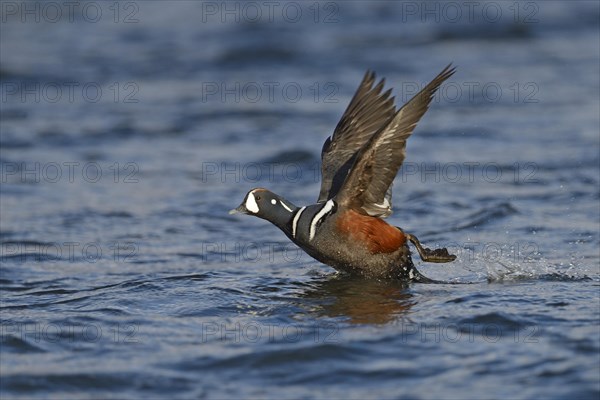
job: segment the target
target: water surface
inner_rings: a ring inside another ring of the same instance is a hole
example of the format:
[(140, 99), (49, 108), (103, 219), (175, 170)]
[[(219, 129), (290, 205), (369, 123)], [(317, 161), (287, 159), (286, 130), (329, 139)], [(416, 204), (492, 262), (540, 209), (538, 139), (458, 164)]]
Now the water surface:
[[(109, 3), (89, 3), (103, 11), (98, 21), (89, 14), (62, 15), (55, 23), (43, 3), (17, 3), (17, 11), (2, 10), (0, 73), (2, 100), (0, 132), (1, 194), (1, 395), (6, 398), (353, 398), (597, 398), (600, 392), (599, 139), (599, 65), (598, 6), (597, 2), (484, 2), (470, 17), (463, 3), (460, 18), (442, 3), (419, 2), (281, 3), (271, 18), (260, 2), (261, 19), (239, 3), (230, 3), (234, 14), (222, 13), (220, 2), (121, 2), (118, 15)], [(332, 131), (367, 68), (386, 78), (400, 104), (451, 61), (459, 67), (409, 140), (405, 165), (395, 182), (393, 223), (418, 236), (428, 247), (445, 246), (459, 257), (453, 264), (418, 264), (424, 275), (458, 284), (427, 285), (369, 281), (339, 275), (295, 248), (275, 227), (258, 219), (227, 214), (253, 186), (267, 187), (299, 205), (315, 202), (319, 189), (319, 154), (323, 141)], [(38, 7), (39, 22), (18, 7)]]

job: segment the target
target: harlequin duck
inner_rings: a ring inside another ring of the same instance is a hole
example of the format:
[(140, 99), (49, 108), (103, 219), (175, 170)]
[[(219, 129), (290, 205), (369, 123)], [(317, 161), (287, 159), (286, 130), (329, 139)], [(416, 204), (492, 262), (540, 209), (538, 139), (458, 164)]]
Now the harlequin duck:
[(229, 213), (240, 212), (266, 219), (282, 230), (292, 241), (317, 260), (338, 270), (362, 275), (371, 278), (399, 279), (408, 281), (433, 282), (418, 272), (413, 264), (407, 242), (413, 242), (424, 262), (449, 262), (457, 258), (445, 249), (431, 250), (422, 246), (416, 237), (382, 220), (392, 213), (392, 183), (405, 157), (406, 141), (427, 109), (438, 87), (454, 73), (455, 69), (449, 65), (427, 85), (397, 111), (390, 89), (383, 93), (384, 78), (374, 86), (376, 78), (373, 72), (367, 72), (332, 135), (325, 141), (322, 151), (322, 180), (320, 193), (316, 204), (300, 207), (266, 189), (256, 188), (248, 192), (242, 204)]

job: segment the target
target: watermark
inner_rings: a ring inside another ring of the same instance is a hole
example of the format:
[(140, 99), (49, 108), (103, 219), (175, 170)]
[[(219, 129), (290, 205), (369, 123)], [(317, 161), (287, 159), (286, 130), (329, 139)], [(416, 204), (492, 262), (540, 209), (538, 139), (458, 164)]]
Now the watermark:
[(455, 254), (457, 258), (464, 262), (473, 262), (477, 260), (482, 260), (488, 262), (536, 263), (540, 258), (541, 254), (539, 246), (536, 242), (528, 241), (502, 242), (482, 242), (470, 241), (461, 243), (457, 242), (433, 243), (426, 244), (432, 248), (439, 248), (446, 247), (450, 253)]
[(334, 343), (338, 342), (339, 326), (335, 323), (322, 323), (309, 326), (303, 326), (287, 324), (263, 324), (256, 322), (227, 324), (218, 322), (210, 322), (208, 323), (202, 323), (200, 327), (200, 339), (202, 343), (205, 343), (216, 340), (234, 343), (285, 342), (291, 343), (308, 340), (312, 340), (316, 343)]
[(87, 82), (79, 82), (75, 81), (63, 82), (36, 82), (14, 81), (7, 80), (0, 84), (1, 99), (2, 103), (27, 103), (31, 104), (44, 103), (53, 103), (70, 104), (83, 102), (88, 103), (97, 103), (103, 100), (117, 103), (134, 104), (140, 101), (138, 97), (140, 89), (137, 83), (132, 81), (124, 82), (112, 82), (109, 84), (102, 84), (93, 81)]
[(4, 322), (0, 324), (0, 343), (6, 343), (12, 336), (28, 342), (40, 343), (44, 342), (48, 343), (71, 342), (97, 343), (103, 340), (109, 340), (115, 343), (127, 344), (140, 343), (138, 336), (139, 328), (137, 324), (117, 324), (106, 326), (98, 324), (87, 323), (83, 324), (59, 323), (18, 323)]
[(240, 183), (242, 182), (255, 183), (267, 181), (272, 182), (282, 181), (294, 183), (305, 181), (309, 181), (316, 182), (320, 181), (320, 175), (321, 167), (319, 163), (314, 163), (307, 165), (302, 163), (254, 162), (247, 163), (203, 162), (201, 166), (201, 179), (202, 183), (212, 182), (229, 183)]
[[(516, 81), (507, 85), (492, 81), (488, 82), (468, 81), (463, 82), (447, 81), (439, 88), (437, 93), (433, 100), (434, 103), (452, 103), (467, 102), (472, 104), (487, 103), (498, 103), (502, 101), (506, 101), (519, 104), (539, 103), (538, 95), (540, 90), (538, 83), (533, 81), (521, 82)], [(401, 82), (399, 99), (403, 102), (407, 102), (427, 85), (419, 82)]]
[[(238, 323), (209, 322), (200, 324), (200, 342), (205, 343), (216, 341), (232, 343), (260, 343), (283, 342), (293, 343), (303, 341), (311, 341), (315, 343), (337, 343), (341, 341), (340, 335), (342, 331), (338, 323), (330, 322), (325, 322), (309, 326), (286, 324), (264, 324), (256, 322)], [(511, 341), (515, 343), (539, 343), (539, 327), (534, 325), (509, 327), (503, 324), (491, 323), (480, 324), (472, 323), (454, 323), (444, 324), (440, 323), (428, 324), (407, 322), (401, 320), (394, 324), (398, 329), (397, 337), (404, 343), (417, 340), (421, 342), (434, 343), (446, 342), (453, 343), (462, 342), (473, 343), (481, 340), (488, 343)]]
[(103, 21), (117, 23), (130, 24), (139, 22), (139, 6), (137, 2), (131, 1), (37, 1), (1, 1), (0, 6), (1, 23), (15, 22), (24, 23), (96, 23)]
[(6, 162), (0, 163), (0, 183), (67, 183), (72, 184), (82, 182), (96, 184), (94, 183), (105, 182), (131, 184), (139, 183), (139, 165), (133, 162), (105, 164), (94, 162), (65, 161), (67, 162)]
[(340, 22), (339, 15), (339, 5), (335, 2), (327, 2), (261, 1), (202, 1), (201, 6), (201, 23), (266, 23), (283, 22), (296, 24), (301, 22), (319, 24), (331, 24)]
[(430, 182), (441, 183), (439, 182), (452, 183), (474, 183), (478, 181), (488, 183), (513, 183), (518, 184), (537, 183), (538, 179), (535, 176), (538, 170), (537, 164), (533, 162), (516, 162), (509, 166), (499, 164), (494, 162), (467, 162), (459, 163), (455, 162), (443, 163), (420, 163), (406, 162), (401, 166), (400, 180), (404, 183), (414, 178), (423, 183)]
[[(181, 256), (192, 256), (205, 262), (238, 263), (248, 264), (257, 263), (267, 263), (274, 264), (308, 262), (314, 259), (292, 242), (247, 241), (228, 242), (204, 241), (195, 245), (195, 253), (180, 253)], [(539, 260), (541, 256), (540, 249), (537, 243), (530, 241), (500, 242), (460, 242), (428, 243), (424, 241), (424, 245), (433, 249), (440, 248), (447, 248), (450, 253), (456, 255), (458, 259), (464, 262), (472, 262), (478, 260), (489, 262), (500, 262), (533, 263)], [(414, 250), (414, 257), (419, 258)]]
[(5, 261), (22, 262), (42, 262), (46, 263), (59, 262), (84, 262), (93, 264), (103, 260), (110, 260), (116, 262), (136, 262), (139, 251), (139, 245), (134, 242), (108, 242), (110, 243), (68, 241), (62, 242), (50, 242), (46, 243), (31, 241), (4, 241), (0, 243), (0, 258)]
[[(503, 1), (403, 1), (394, 3), (388, 10), (398, 23), (416, 22), (425, 23), (444, 23), (448, 24), (459, 23), (481, 23), (494, 24), (498, 23), (535, 24), (540, 22), (538, 18), (540, 9), (538, 3), (531, 1), (515, 1), (511, 2)], [(230, 1), (203, 1), (201, 8), (201, 22), (206, 23), (273, 23), (277, 22), (296, 23), (332, 24), (341, 22), (343, 14), (341, 8), (348, 6), (342, 2), (293, 2), (265, 1), (234, 2)]]
[[(334, 82), (323, 82), (301, 83), (293, 81), (282, 82), (274, 81), (259, 82), (255, 81), (245, 82), (233, 81), (229, 82), (207, 81), (201, 83), (201, 102), (242, 103), (275, 103), (279, 102), (294, 103), (305, 100), (317, 103), (339, 103), (339, 85)], [(447, 81), (440, 87), (433, 101), (437, 103), (455, 103), (466, 102), (475, 104), (509, 102), (520, 104), (540, 103), (539, 95), (540, 89), (538, 83), (533, 81), (521, 82), (516, 81), (510, 83), (467, 81), (463, 82)], [(397, 98), (404, 103), (411, 99), (425, 87), (426, 83), (414, 81), (405, 81), (400, 84)]]
[(208, 102), (237, 103), (274, 103), (279, 102), (296, 103), (303, 99), (307, 99), (316, 103), (339, 103), (337, 96), (339, 90), (338, 84), (332, 82), (324, 82), (326, 83), (315, 82), (308, 85), (295, 82), (279, 82), (275, 81), (261, 82), (214, 82), (202, 82), (201, 89), (201, 101), (204, 103)]
[[(450, 183), (455, 184), (483, 182), (496, 184), (497, 183), (531, 184), (540, 182), (537, 177), (538, 165), (534, 162), (516, 162), (511, 165), (500, 164), (495, 162), (474, 162), (426, 163), (404, 162), (397, 177), (401, 182), (418, 181), (424, 183)], [(310, 163), (282, 162), (251, 162), (247, 163), (203, 162), (201, 166), (201, 183), (243, 183), (256, 184), (266, 182), (283, 182), (294, 183), (307, 182), (317, 183), (321, 181), (321, 164), (317, 162)]]
[(450, 24), (455, 23), (484, 23), (493, 24), (498, 23), (533, 24), (539, 23), (538, 15), (540, 10), (537, 2), (528, 1), (417, 1), (398, 1), (399, 22), (444, 23)]
[[(190, 254), (204, 262), (218, 261), (228, 263), (262, 263), (266, 262), (271, 263), (291, 263), (298, 262), (302, 260), (313, 260), (304, 251), (292, 243), (247, 241), (249, 242), (212, 242), (206, 241), (200, 243), (195, 246), (195, 252)], [(182, 252), (180, 255), (191, 255)]]
[(538, 343), (540, 331), (539, 327), (535, 325), (525, 326), (509, 326), (492, 322), (480, 324), (476, 323), (452, 323), (444, 324), (440, 323), (426, 324), (422, 323), (418, 324), (399, 320), (398, 324), (400, 329), (399, 335), (402, 343), (407, 343), (410, 339), (430, 343), (439, 343), (444, 342), (455, 343), (462, 342), (473, 343), (479, 340), (489, 343), (495, 343), (509, 341), (516, 343)]
[[(396, 4), (389, 11), (398, 23), (416, 22), (425, 23), (481, 23), (494, 24), (498, 23), (535, 24), (540, 22), (539, 18), (540, 6), (536, 1), (403, 1)], [(201, 1), (198, 10), (198, 20), (202, 23), (292, 23), (333, 24), (342, 22), (342, 7), (346, 6), (343, 2), (319, 1)], [(25, 23), (97, 23), (104, 21), (120, 24), (140, 23), (140, 3), (133, 1), (68, 1), (4, 1), (0, 3), (0, 19), (2, 23), (14, 22)]]
[[(2, 103), (26, 103), (30, 104), (47, 103), (51, 104), (96, 103), (103, 101), (127, 104), (139, 103), (140, 86), (134, 81), (102, 83), (93, 81), (85, 82), (71, 81), (51, 82), (33, 82), (5, 80), (0, 85), (0, 96)], [(292, 81), (226, 81), (205, 81), (201, 83), (199, 99), (203, 103), (215, 102), (226, 103), (246, 103), (250, 104), (261, 103), (270, 104), (282, 102), (287, 103), (297, 103), (303, 100), (318, 103), (339, 103), (339, 85), (333, 81), (303, 83)], [(466, 102), (475, 104), (509, 102), (520, 104), (540, 103), (540, 88), (538, 82), (532, 81), (507, 83), (468, 81), (461, 82), (449, 81), (441, 86), (432, 102), (439, 103), (455, 103)], [(404, 104), (425, 87), (426, 83), (414, 81), (402, 81), (399, 86), (397, 98)]]

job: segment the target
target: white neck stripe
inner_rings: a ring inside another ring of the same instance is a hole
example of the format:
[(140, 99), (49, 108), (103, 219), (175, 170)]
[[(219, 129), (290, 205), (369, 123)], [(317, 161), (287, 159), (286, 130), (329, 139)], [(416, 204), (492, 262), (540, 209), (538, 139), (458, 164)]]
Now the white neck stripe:
[(315, 216), (311, 222), (309, 234), (309, 241), (310, 241), (314, 238), (316, 231), (316, 226), (321, 219), (328, 213), (331, 211), (335, 204), (333, 200), (329, 199), (327, 202)]
[(296, 231), (298, 222), (302, 212), (307, 208), (304, 206), (297, 211), (293, 219), (292, 224), (292, 237), (295, 238), (296, 236)]

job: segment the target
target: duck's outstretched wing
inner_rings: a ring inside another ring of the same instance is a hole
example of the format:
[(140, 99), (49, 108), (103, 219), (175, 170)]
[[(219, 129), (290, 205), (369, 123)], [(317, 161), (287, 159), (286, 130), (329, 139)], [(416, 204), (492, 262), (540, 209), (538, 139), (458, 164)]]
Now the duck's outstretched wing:
[(436, 91), (442, 83), (454, 73), (455, 69), (448, 65), (444, 70), (400, 109), (389, 123), (375, 134), (371, 138), (357, 154), (356, 159), (336, 197), (337, 202), (372, 216), (383, 217), (390, 215), (392, 211), (391, 204), (386, 195), (405, 157), (405, 151), (406, 141), (427, 109)]
[(385, 81), (384, 79), (374, 86), (376, 78), (374, 72), (367, 71), (362, 81), (332, 135), (324, 143), (321, 156), (322, 160), (322, 180), (318, 202), (326, 201), (336, 195), (347, 176), (357, 153), (373, 135), (389, 122), (395, 113), (394, 98), (390, 97), (391, 89), (382, 93)]

